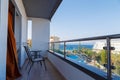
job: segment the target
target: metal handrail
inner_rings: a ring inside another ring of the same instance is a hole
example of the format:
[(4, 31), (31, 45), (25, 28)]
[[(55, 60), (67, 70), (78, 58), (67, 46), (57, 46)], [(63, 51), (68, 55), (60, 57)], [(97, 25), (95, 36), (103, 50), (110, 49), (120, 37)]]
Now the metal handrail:
[(50, 42), (51, 43), (55, 43), (68, 42), (80, 41), (84, 41), (95, 40), (99, 40), (106, 39), (108, 36), (111, 40), (112, 39), (120, 38), (120, 34), (115, 34), (113, 35), (107, 35), (103, 36), (91, 37), (78, 39), (66, 40), (62, 41)]
[(111, 75), (111, 51), (113, 47), (111, 47), (111, 41), (110, 43), (111, 39), (115, 39), (120, 38), (120, 34), (116, 34), (112, 35), (107, 35), (103, 36), (91, 37), (78, 39), (68, 40), (63, 41), (49, 42), (53, 44), (53, 51), (54, 49), (54, 43), (64, 43), (64, 57), (66, 60), (66, 50), (65, 52), (66, 48), (65, 47), (67, 42), (71, 42), (80, 41), (86, 41), (95, 40), (99, 40), (106, 39), (107, 45), (106, 44), (107, 58), (107, 78), (108, 80), (112, 80)]

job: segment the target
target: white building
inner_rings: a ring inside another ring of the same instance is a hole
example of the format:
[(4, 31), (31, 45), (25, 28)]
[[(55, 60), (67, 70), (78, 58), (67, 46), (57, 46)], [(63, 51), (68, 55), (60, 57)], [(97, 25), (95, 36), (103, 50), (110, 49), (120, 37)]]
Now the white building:
[(60, 41), (60, 38), (57, 36), (51, 36), (50, 38), (50, 42), (55, 42)]
[[(104, 49), (102, 48), (106, 46), (106, 42), (104, 41), (99, 41), (101, 42), (96, 42), (93, 47), (93, 50), (97, 52), (101, 51), (102, 50)], [(115, 41), (111, 41), (111, 47), (114, 47), (116, 49), (111, 51), (114, 53), (120, 54), (120, 41), (118, 40), (113, 40)]]
[[(50, 42), (55, 42), (60, 41), (60, 38), (57, 36), (51, 36), (50, 38)], [(50, 44), (50, 45), (51, 50), (54, 46), (54, 49), (58, 50), (60, 45), (59, 43), (54, 43), (56, 44)]]

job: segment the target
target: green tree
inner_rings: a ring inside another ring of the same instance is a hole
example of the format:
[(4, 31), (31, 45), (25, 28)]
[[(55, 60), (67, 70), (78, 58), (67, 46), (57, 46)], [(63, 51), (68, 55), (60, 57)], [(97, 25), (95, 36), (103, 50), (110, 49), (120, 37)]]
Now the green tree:
[(120, 75), (120, 54), (112, 54), (112, 61), (113, 65), (116, 67), (116, 70), (113, 70), (114, 72)]
[(101, 58), (101, 54), (99, 53), (95, 53), (95, 60), (97, 60), (97, 62), (101, 63), (100, 62)]
[(101, 58), (101, 64), (106, 64), (107, 62), (107, 55), (105, 50), (103, 50), (100, 52), (101, 56), (100, 54)]
[(78, 53), (78, 50), (74, 49), (72, 52), (74, 53)]
[(80, 44), (80, 43), (79, 41), (78, 50), (78, 54), (82, 53), (81, 52), (82, 47), (81, 49)]
[(53, 51), (63, 55), (64, 54), (61, 50), (57, 49), (53, 49), (55, 50)]

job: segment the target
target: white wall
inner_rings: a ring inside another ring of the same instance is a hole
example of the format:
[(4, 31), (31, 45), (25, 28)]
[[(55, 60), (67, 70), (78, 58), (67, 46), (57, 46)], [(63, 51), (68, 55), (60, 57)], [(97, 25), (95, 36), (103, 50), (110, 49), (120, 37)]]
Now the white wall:
[(17, 15), (19, 14), (16, 12), (15, 21), (15, 35), (17, 47), (18, 59), (18, 64), (20, 68), (21, 62), (21, 15)]
[(27, 18), (24, 6), (23, 7), (23, 3), (22, 0), (14, 0), (16, 7), (20, 13), (21, 15), (21, 66), (22, 66), (26, 58), (26, 56), (25, 51), (23, 46), (27, 41)]
[(42, 50), (43, 51), (48, 50), (49, 46), (48, 44), (50, 37), (49, 39), (50, 35), (50, 21), (46, 19), (36, 18), (30, 18), (32, 21), (32, 49)]
[(21, 16), (15, 16), (15, 35), (17, 46), (17, 50), (21, 41)]
[(67, 63), (55, 56), (49, 53), (48, 56), (48, 58), (59, 71), (67, 80), (96, 80), (94, 79), (85, 73), (79, 70)]
[(8, 0), (0, 0), (0, 80), (6, 80), (6, 57), (7, 43), (7, 36), (8, 22)]

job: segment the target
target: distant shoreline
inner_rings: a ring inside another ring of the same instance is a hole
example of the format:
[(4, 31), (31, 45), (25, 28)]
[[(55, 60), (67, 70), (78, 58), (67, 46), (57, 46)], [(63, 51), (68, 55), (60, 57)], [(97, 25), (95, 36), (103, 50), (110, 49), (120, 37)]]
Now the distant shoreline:
[[(93, 46), (95, 46), (90, 44), (89, 46), (89, 44), (87, 45), (88, 44), (82, 45), (78, 45), (80, 44), (76, 45), (78, 44), (70, 44), (66, 45), (66, 50), (76, 50), (80, 48), (82, 48), (93, 49)], [(64, 45), (62, 44), (60, 44), (59, 47), (60, 50), (64, 50)]]

